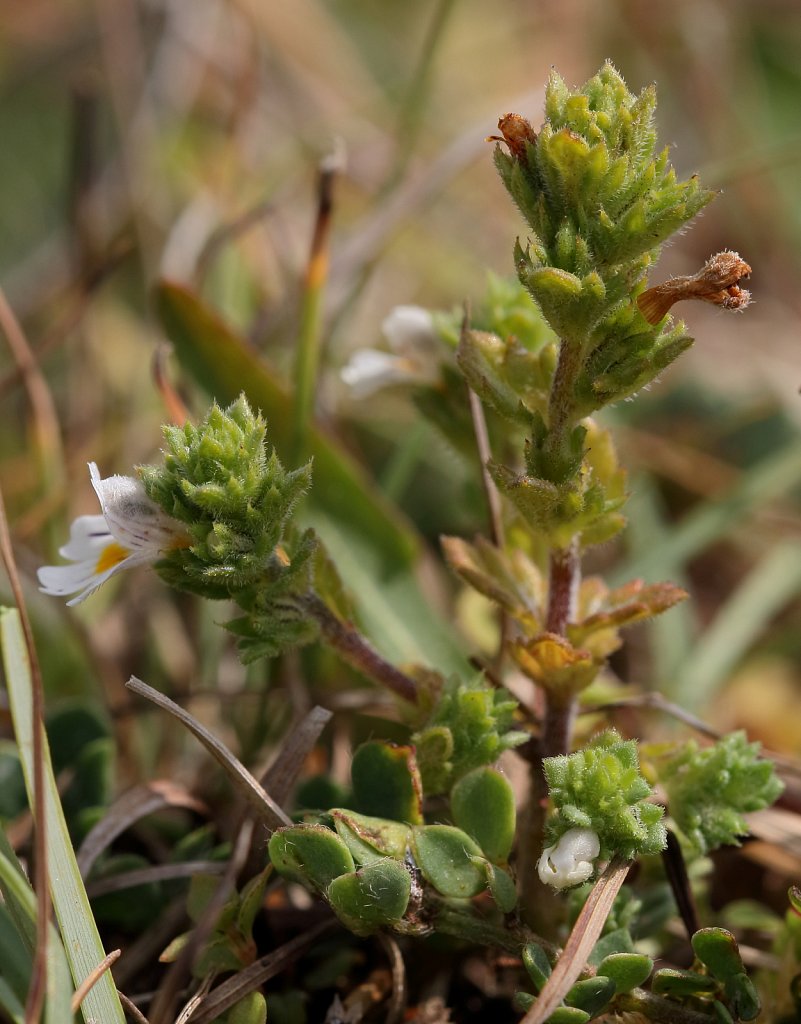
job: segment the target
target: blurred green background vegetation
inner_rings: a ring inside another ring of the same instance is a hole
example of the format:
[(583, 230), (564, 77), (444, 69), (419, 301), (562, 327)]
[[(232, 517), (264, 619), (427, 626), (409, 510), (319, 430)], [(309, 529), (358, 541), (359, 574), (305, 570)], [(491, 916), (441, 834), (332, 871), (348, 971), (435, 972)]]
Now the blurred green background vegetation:
[[(96, 460), (104, 476), (154, 458), (168, 410), (153, 379), (153, 359), (166, 334), (150, 291), (163, 276), (185, 285), (236, 329), (277, 381), (291, 386), (320, 160), (337, 147), (347, 161), (335, 189), (329, 275), (324, 298), (316, 416), (324, 432), (355, 455), (421, 538), (422, 557), (361, 596), (389, 606), (367, 624), (377, 644), (396, 656), (460, 657), (451, 620), (470, 646), (482, 636), (484, 610), (465, 599), (438, 559), (438, 534), (483, 530), (486, 515), (475, 465), (452, 450), (400, 392), (355, 403), (337, 375), (352, 350), (380, 342), (380, 321), (399, 302), (448, 310), (485, 292), (487, 273), (512, 274), (512, 242), (523, 225), (497, 180), (486, 138), (507, 110), (541, 122), (542, 87), (552, 65), (571, 83), (583, 82), (609, 57), (634, 89), (657, 82), (659, 131), (681, 176), (696, 172), (722, 195), (665, 254), (651, 282), (698, 269), (710, 253), (737, 249), (752, 266), (755, 304), (740, 318), (703, 306), (679, 307), (698, 343), (649, 393), (615, 410), (623, 461), (631, 468), (630, 528), (619, 546), (598, 552), (597, 565), (618, 579), (634, 573), (687, 585), (693, 601), (637, 634), (615, 666), (624, 679), (663, 691), (727, 729), (743, 725), (772, 748), (801, 752), (799, 445), (801, 214), (801, 8), (792, 0), (676, 0), (668, 5), (641, 0), (410, 0), (376, 3), (363, 0), (6, 0), (0, 24), (0, 284), (36, 359), (29, 366), (19, 338), (0, 343), (0, 478), (29, 595), (50, 699), (83, 694), (114, 713), (121, 778), (174, 769), (185, 741), (147, 711), (154, 728), (136, 731), (123, 683), (131, 672), (188, 701), (247, 756), (310, 700), (343, 705), (353, 678), (324, 655), (246, 671), (215, 624), (222, 612), (170, 593), (146, 571), (107, 588), (76, 611), (35, 593), (34, 568), (54, 558), (72, 516), (96, 510), (85, 462)], [(191, 360), (166, 359), (166, 373), (195, 416), (208, 401)], [(346, 580), (359, 590), (383, 554), (345, 538)], [(224, 339), (215, 338), (220, 380), (234, 388)], [(419, 604), (420, 586), (441, 613), (441, 628)], [(289, 702), (264, 681), (286, 684)]]

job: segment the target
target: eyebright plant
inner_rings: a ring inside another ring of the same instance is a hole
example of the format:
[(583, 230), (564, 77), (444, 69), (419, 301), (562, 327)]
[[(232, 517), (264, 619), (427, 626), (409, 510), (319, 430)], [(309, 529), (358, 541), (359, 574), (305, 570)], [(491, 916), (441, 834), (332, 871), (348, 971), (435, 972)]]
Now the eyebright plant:
[(589, 831), (596, 836), (599, 854), (606, 860), (616, 853), (630, 860), (641, 854), (659, 853), (665, 846), (664, 808), (648, 801), (654, 792), (640, 772), (636, 740), (624, 741), (612, 730), (596, 737), (583, 749), (574, 753), (545, 759), (544, 769), (555, 811), (549, 823), (549, 837), (557, 848), (565, 836), (579, 830)]
[[(698, 856), (745, 833), (744, 813), (768, 805), (781, 791), (772, 767), (740, 733), (704, 749), (691, 742), (644, 762), (638, 742), (609, 730), (577, 742), (574, 726), (579, 698), (605, 672), (606, 660), (621, 644), (621, 629), (668, 610), (687, 595), (672, 584), (636, 580), (615, 589), (581, 571), (583, 553), (615, 536), (625, 525), (626, 478), (609, 431), (591, 418), (596, 411), (643, 390), (694, 341), (669, 312), (678, 300), (699, 299), (732, 311), (747, 308), (749, 265), (729, 249), (712, 256), (699, 272), (649, 285), (662, 245), (688, 225), (714, 196), (695, 176), (681, 180), (656, 142), (654, 87), (633, 95), (610, 63), (583, 86), (571, 90), (555, 72), (547, 84), (544, 122), (538, 129), (517, 113), (500, 118), (495, 160), (502, 182), (523, 217), (525, 235), (514, 244), (515, 282), (491, 278), (487, 295), (472, 314), (431, 314), (417, 307), (398, 307), (383, 324), (391, 352), (358, 352), (341, 374), (356, 396), (402, 385), (457, 450), (474, 456), (476, 434), (484, 434), (486, 486), (492, 499), (502, 496), (491, 539), (444, 538), (444, 555), (458, 578), (497, 605), (503, 625), (495, 676), (520, 671), (540, 690), (540, 717), (482, 676), (445, 681), (435, 666), (392, 666), (359, 633), (332, 562), (312, 530), (297, 527), (298, 503), (312, 483), (312, 465), (286, 470), (266, 441), (266, 423), (242, 398), (226, 411), (214, 406), (199, 426), (166, 427), (163, 462), (137, 469), (138, 478), (91, 476), (104, 514), (77, 520), (62, 554), (76, 564), (39, 571), (45, 593), (86, 595), (125, 566), (148, 561), (169, 585), (207, 598), (232, 600), (241, 611), (227, 626), (239, 639), (243, 659), (270, 657), (314, 640), (325, 642), (362, 674), (396, 694), (408, 740), (394, 744), (373, 738), (353, 754), (351, 795), (341, 806), (313, 808), (270, 836), (269, 859), (280, 874), (309, 888), (358, 936), (385, 928), (408, 936), (437, 931), (519, 952), (536, 990), (549, 983), (551, 944), (563, 938), (567, 900), (554, 912), (553, 891), (591, 882), (607, 860), (617, 864), (662, 852), (667, 842), (665, 808), (650, 781), (658, 775), (672, 818)], [(693, 979), (658, 972), (650, 993), (641, 990), (654, 965), (632, 948), (639, 899), (624, 899), (626, 922), (600, 938), (590, 957), (596, 975), (575, 981), (551, 1021), (585, 1021), (602, 1012), (634, 1012), (653, 1019), (690, 1022), (752, 1019), (755, 1003), (741, 960), (722, 929), (703, 929), (696, 934)], [(523, 751), (530, 770), (530, 794), (518, 820), (513, 790), (494, 762), (514, 746)], [(536, 996), (519, 993), (520, 1006), (532, 1006)]]
[(667, 756), (658, 769), (660, 780), (666, 791), (671, 815), (682, 832), (699, 853), (704, 854), (723, 845), (739, 845), (740, 838), (748, 833), (748, 824), (743, 815), (771, 805), (783, 790), (783, 784), (775, 775), (771, 763), (759, 757), (760, 744), (748, 742), (744, 732), (738, 731), (723, 738), (712, 746), (701, 748), (691, 739)]

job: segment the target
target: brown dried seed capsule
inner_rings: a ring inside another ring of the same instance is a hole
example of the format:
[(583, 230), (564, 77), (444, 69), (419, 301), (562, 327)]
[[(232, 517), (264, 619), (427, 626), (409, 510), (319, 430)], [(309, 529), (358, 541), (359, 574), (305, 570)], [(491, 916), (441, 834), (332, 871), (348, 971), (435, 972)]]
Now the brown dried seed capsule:
[(750, 292), (740, 287), (740, 283), (751, 274), (751, 267), (735, 252), (726, 250), (709, 258), (702, 269), (694, 275), (677, 277), (646, 290), (637, 299), (637, 305), (642, 315), (650, 324), (655, 325), (665, 316), (675, 302), (687, 299), (696, 299), (712, 303), (729, 310), (741, 310), (746, 308), (750, 301)]
[(532, 144), (536, 141), (537, 135), (531, 123), (519, 114), (508, 113), (499, 118), (498, 125), (501, 136), (492, 135), (488, 137), (486, 141), (494, 141), (505, 142), (508, 146), (511, 153), (517, 160), (522, 161), (526, 158), (526, 144)]

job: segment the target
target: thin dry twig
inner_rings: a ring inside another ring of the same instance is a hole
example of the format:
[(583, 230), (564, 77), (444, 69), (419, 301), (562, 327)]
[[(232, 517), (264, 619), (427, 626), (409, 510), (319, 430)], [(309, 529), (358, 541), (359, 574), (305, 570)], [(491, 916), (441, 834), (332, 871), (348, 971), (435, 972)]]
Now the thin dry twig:
[(90, 973), (83, 981), (73, 995), (71, 1002), (71, 1010), (73, 1014), (77, 1013), (84, 999), (89, 992), (100, 979), (105, 972), (118, 960), (121, 954), (121, 949), (116, 949), (107, 954), (103, 959)]
[(271, 765), (264, 774), (261, 781), (267, 791), (271, 793), (277, 804), (283, 806), (288, 798), (306, 759), (332, 716), (331, 712), (320, 706), (316, 706), (309, 711), (288, 736)]
[(85, 837), (77, 853), (77, 861), (82, 877), (86, 878), (98, 856), (123, 832), (136, 821), (165, 807), (179, 807), (200, 814), (206, 814), (209, 808), (181, 786), (168, 780), (155, 780), (129, 790), (114, 803)]
[(214, 972), (209, 972), (205, 977), (196, 991), (183, 1008), (179, 1015), (176, 1019), (175, 1024), (186, 1024), (191, 1017), (195, 1010), (201, 1003), (210, 990), (214, 979)]
[(132, 676), (126, 684), (127, 688), (149, 700), (178, 719), (206, 748), (223, 768), (258, 816), (271, 831), (278, 827), (293, 824), (290, 818), (235, 756), (215, 737), (192, 716), (164, 695), (155, 690), (137, 678)]
[(394, 937), (387, 933), (378, 933), (378, 940), (387, 956), (390, 967), (392, 979), (392, 988), (384, 1024), (400, 1024), (403, 1018), (407, 999), (406, 973), (404, 960), (398, 943)]
[(632, 863), (615, 858), (610, 863), (593, 888), (577, 919), (566, 944), (551, 975), (546, 982), (538, 998), (522, 1020), (520, 1024), (543, 1024), (559, 1005), (567, 993), (585, 968), (588, 956), (600, 935), (607, 917), (629, 871)]
[(634, 708), (659, 711), (673, 717), (704, 735), (714, 739), (720, 739), (721, 733), (678, 705), (668, 701), (659, 692), (650, 692), (631, 697), (594, 705), (585, 705), (579, 708), (579, 714), (601, 713), (628, 708)]
[(0, 326), (5, 334), (13, 357), (29, 397), (39, 442), (45, 466), (50, 474), (59, 474), (64, 464), (58, 419), (53, 399), (47, 382), (38, 365), (36, 358), (21, 326), (7, 300), (4, 292), (0, 288)]
[(116, 991), (125, 1011), (135, 1022), (135, 1024), (149, 1024), (148, 1020), (141, 1011), (131, 999), (123, 993), (118, 990)]
[(226, 869), (228, 861), (186, 861), (181, 863), (157, 865), (130, 871), (99, 879), (87, 885), (87, 895), (92, 899), (111, 893), (164, 881), (186, 878), (200, 873), (207, 874), (222, 874)]
[(255, 827), (253, 819), (245, 819), (240, 828), (228, 866), (213, 895), (191, 933), (189, 940), (171, 966), (157, 992), (151, 1011), (151, 1024), (167, 1024), (172, 1018), (174, 1003), (185, 979), (189, 976), (196, 954), (209, 937), (230, 894), (240, 870), (247, 858)]
[(277, 974), (286, 966), (298, 958), (310, 945), (339, 926), (335, 919), (321, 922), (225, 981), (205, 998), (198, 1009), (190, 1019), (190, 1024), (210, 1024), (238, 1001)]
[(156, 920), (127, 945), (115, 972), (115, 980), (118, 985), (126, 987), (137, 979), (143, 970), (149, 970), (160, 954), (174, 937), (183, 929), (187, 920), (186, 897), (183, 893), (166, 905)]

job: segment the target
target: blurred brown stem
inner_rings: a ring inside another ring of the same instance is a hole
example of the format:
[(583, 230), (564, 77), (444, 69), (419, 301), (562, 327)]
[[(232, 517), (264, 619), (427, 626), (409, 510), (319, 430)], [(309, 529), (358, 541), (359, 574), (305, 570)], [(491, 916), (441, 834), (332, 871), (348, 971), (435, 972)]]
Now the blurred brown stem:
[(385, 660), (359, 632), (352, 624), (341, 621), (316, 594), (309, 592), (300, 599), (301, 608), (319, 624), (323, 639), (350, 665), (366, 676), (412, 704), (417, 703), (418, 689), (415, 680)]

